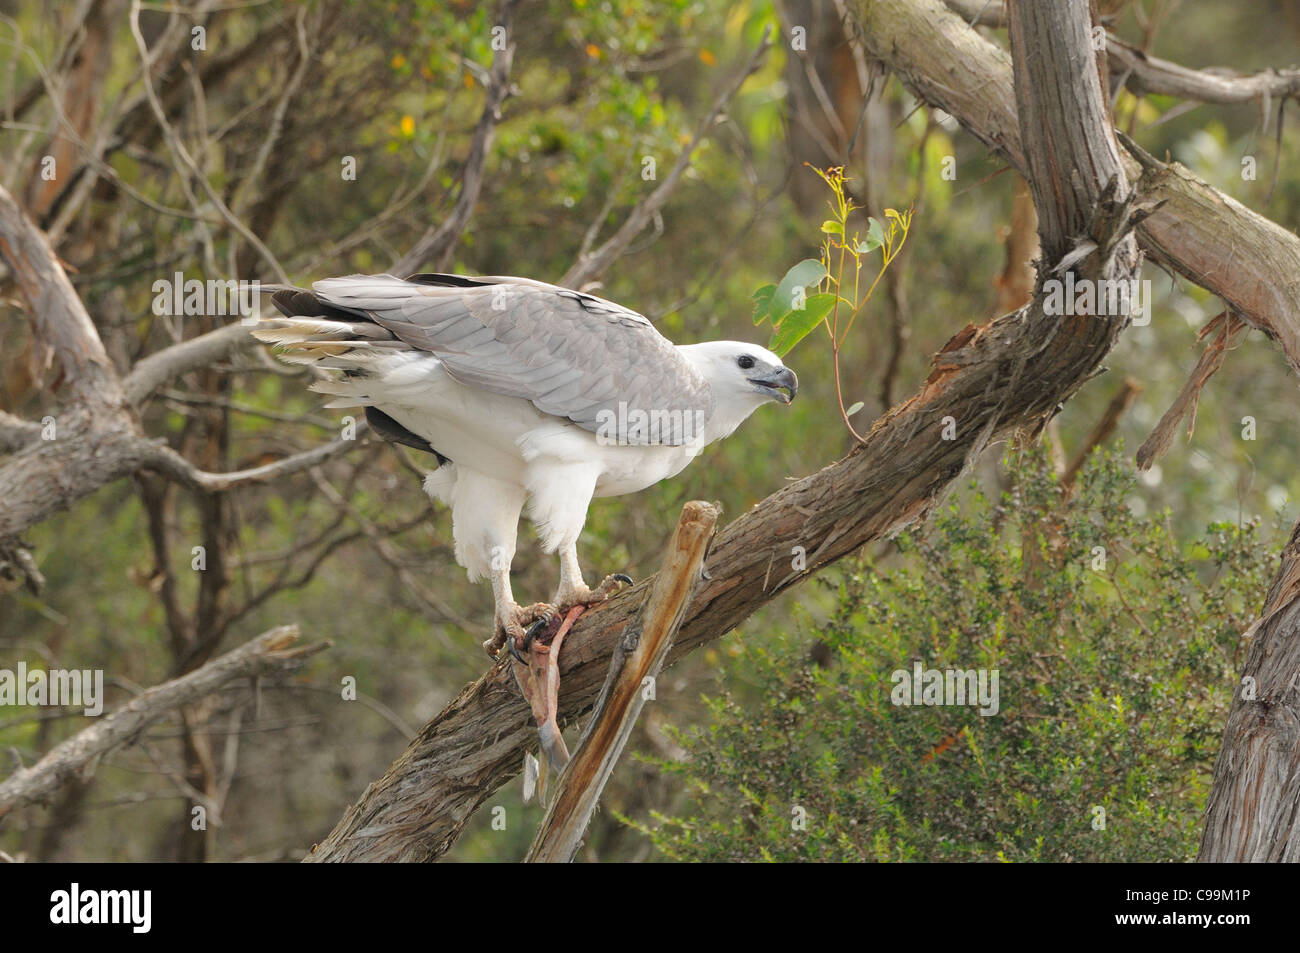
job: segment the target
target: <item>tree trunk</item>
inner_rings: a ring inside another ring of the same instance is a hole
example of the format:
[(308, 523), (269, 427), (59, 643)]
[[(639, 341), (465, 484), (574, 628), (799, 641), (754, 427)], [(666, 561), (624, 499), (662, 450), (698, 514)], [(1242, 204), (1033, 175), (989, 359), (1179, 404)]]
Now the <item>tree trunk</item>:
[(1242, 676), (1231, 705), (1207, 809), (1199, 860), (1203, 862), (1300, 862), (1300, 832), (1295, 821), (1300, 814), (1300, 660), (1300, 528), (1298, 522), (1282, 555), (1281, 566), (1268, 595), (1260, 619), (1243, 635), (1251, 640)]

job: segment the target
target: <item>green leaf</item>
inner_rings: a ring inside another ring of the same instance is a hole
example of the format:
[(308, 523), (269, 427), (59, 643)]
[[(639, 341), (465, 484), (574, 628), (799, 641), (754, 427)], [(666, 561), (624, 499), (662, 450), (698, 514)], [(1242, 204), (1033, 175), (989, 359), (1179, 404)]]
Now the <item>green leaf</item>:
[(846, 416), (852, 416), (861, 410), (864, 406), (864, 402), (858, 401), (851, 405), (846, 412)]
[(825, 220), (820, 227), (822, 232), (829, 234), (839, 235), (843, 236), (843, 226), (840, 222), (833, 220)]
[(751, 296), (755, 303), (754, 310), (754, 324), (758, 325), (771, 318), (771, 309), (773, 297), (776, 290), (776, 285), (769, 283), (757, 289)]
[(821, 293), (807, 297), (804, 310), (790, 311), (783, 316), (768, 345), (770, 350), (782, 357), (790, 351), (820, 323), (834, 306), (838, 296), (832, 293)]
[(773, 297), (771, 310), (773, 314), (783, 314), (793, 309), (793, 298), (797, 288), (805, 288), (824, 279), (828, 273), (821, 261), (812, 259), (805, 259), (794, 266), (787, 272), (776, 289)]
[(885, 234), (881, 224), (876, 218), (870, 218), (867, 239), (858, 243), (856, 250), (858, 254), (867, 254), (882, 246), (885, 241)]

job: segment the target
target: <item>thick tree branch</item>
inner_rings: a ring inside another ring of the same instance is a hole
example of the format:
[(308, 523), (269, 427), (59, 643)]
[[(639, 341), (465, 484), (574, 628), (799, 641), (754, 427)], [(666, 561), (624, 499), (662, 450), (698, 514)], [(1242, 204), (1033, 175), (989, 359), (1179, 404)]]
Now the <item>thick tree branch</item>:
[(1241, 637), (1250, 644), (1242, 675), (1234, 694), (1221, 747), (1216, 763), (1198, 861), (1205, 862), (1300, 862), (1300, 828), (1295, 821), (1300, 814), (1300, 690), (1295, 673), (1300, 672), (1300, 522), (1282, 554), (1280, 569), (1268, 594), (1260, 617)]
[[(125, 411), (121, 384), (90, 318), (45, 237), (17, 205), (9, 193), (0, 186), (0, 253), (8, 264), (25, 299), (35, 340), (59, 361), (70, 398), (55, 420), (55, 439), (27, 443), (0, 468), (0, 542), (111, 481), (132, 472), (141, 461), (132, 446), (137, 440), (134, 424)], [(11, 434), (21, 428), (8, 427)]]
[[(1236, 313), (1277, 341), (1294, 369), (1300, 369), (1300, 238), (1208, 185), (1177, 163), (1139, 163), (1135, 157), (1121, 156), (1127, 174), (1134, 179), (1144, 205), (1165, 204), (1138, 227), (1138, 241), (1148, 255), (1227, 301)], [(862, 29), (860, 38), (871, 55), (895, 71), (920, 98), (948, 112), (975, 136), (1023, 173), (1026, 167), (1016, 114), (1008, 53), (973, 30), (940, 0), (862, 0), (859, 7)]]
[(93, 773), (103, 755), (137, 737), (146, 728), (176, 709), (211, 694), (237, 678), (278, 673), (296, 669), (305, 658), (327, 647), (328, 643), (294, 647), (299, 634), (296, 626), (282, 626), (271, 630), (186, 675), (150, 688), (123, 706), (57, 746), (32, 767), (20, 769), (0, 783), (0, 817), (23, 803), (42, 799), (74, 777), (86, 778)]
[(132, 473), (144, 466), (156, 448), (139, 434), (123, 413), (97, 416), (77, 408), (56, 415), (56, 440), (36, 440), (12, 455), (0, 469), (0, 540), (15, 536), (108, 484)]
[(35, 339), (60, 361), (66, 386), (77, 400), (87, 407), (117, 409), (122, 403), (121, 388), (95, 327), (57, 259), (45, 236), (23, 212), (6, 189), (0, 186), (0, 252), (13, 274), (27, 305)]

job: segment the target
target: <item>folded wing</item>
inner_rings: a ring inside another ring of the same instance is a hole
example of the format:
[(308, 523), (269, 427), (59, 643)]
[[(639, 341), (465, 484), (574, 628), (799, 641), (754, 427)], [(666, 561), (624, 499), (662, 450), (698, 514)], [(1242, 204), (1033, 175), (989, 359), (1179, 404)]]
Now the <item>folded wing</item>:
[(334, 308), (370, 319), (409, 347), (435, 354), (452, 377), (463, 384), (531, 401), (540, 411), (570, 420), (589, 431), (614, 436), (624, 443), (679, 445), (690, 442), (713, 411), (709, 387), (701, 376), (643, 315), (597, 297), (522, 278), (419, 275), (405, 281), (389, 275), (353, 276), (321, 280), (312, 285), (317, 299)]

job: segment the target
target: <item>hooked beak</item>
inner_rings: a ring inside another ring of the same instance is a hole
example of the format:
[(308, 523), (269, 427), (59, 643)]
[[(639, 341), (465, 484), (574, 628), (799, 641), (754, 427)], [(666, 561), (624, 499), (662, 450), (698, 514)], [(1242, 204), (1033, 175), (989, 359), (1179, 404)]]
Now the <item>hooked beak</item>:
[(759, 378), (749, 378), (750, 382), (769, 391), (772, 399), (778, 400), (788, 405), (792, 402), (798, 391), (798, 379), (794, 372), (787, 368), (783, 367), (766, 376)]

